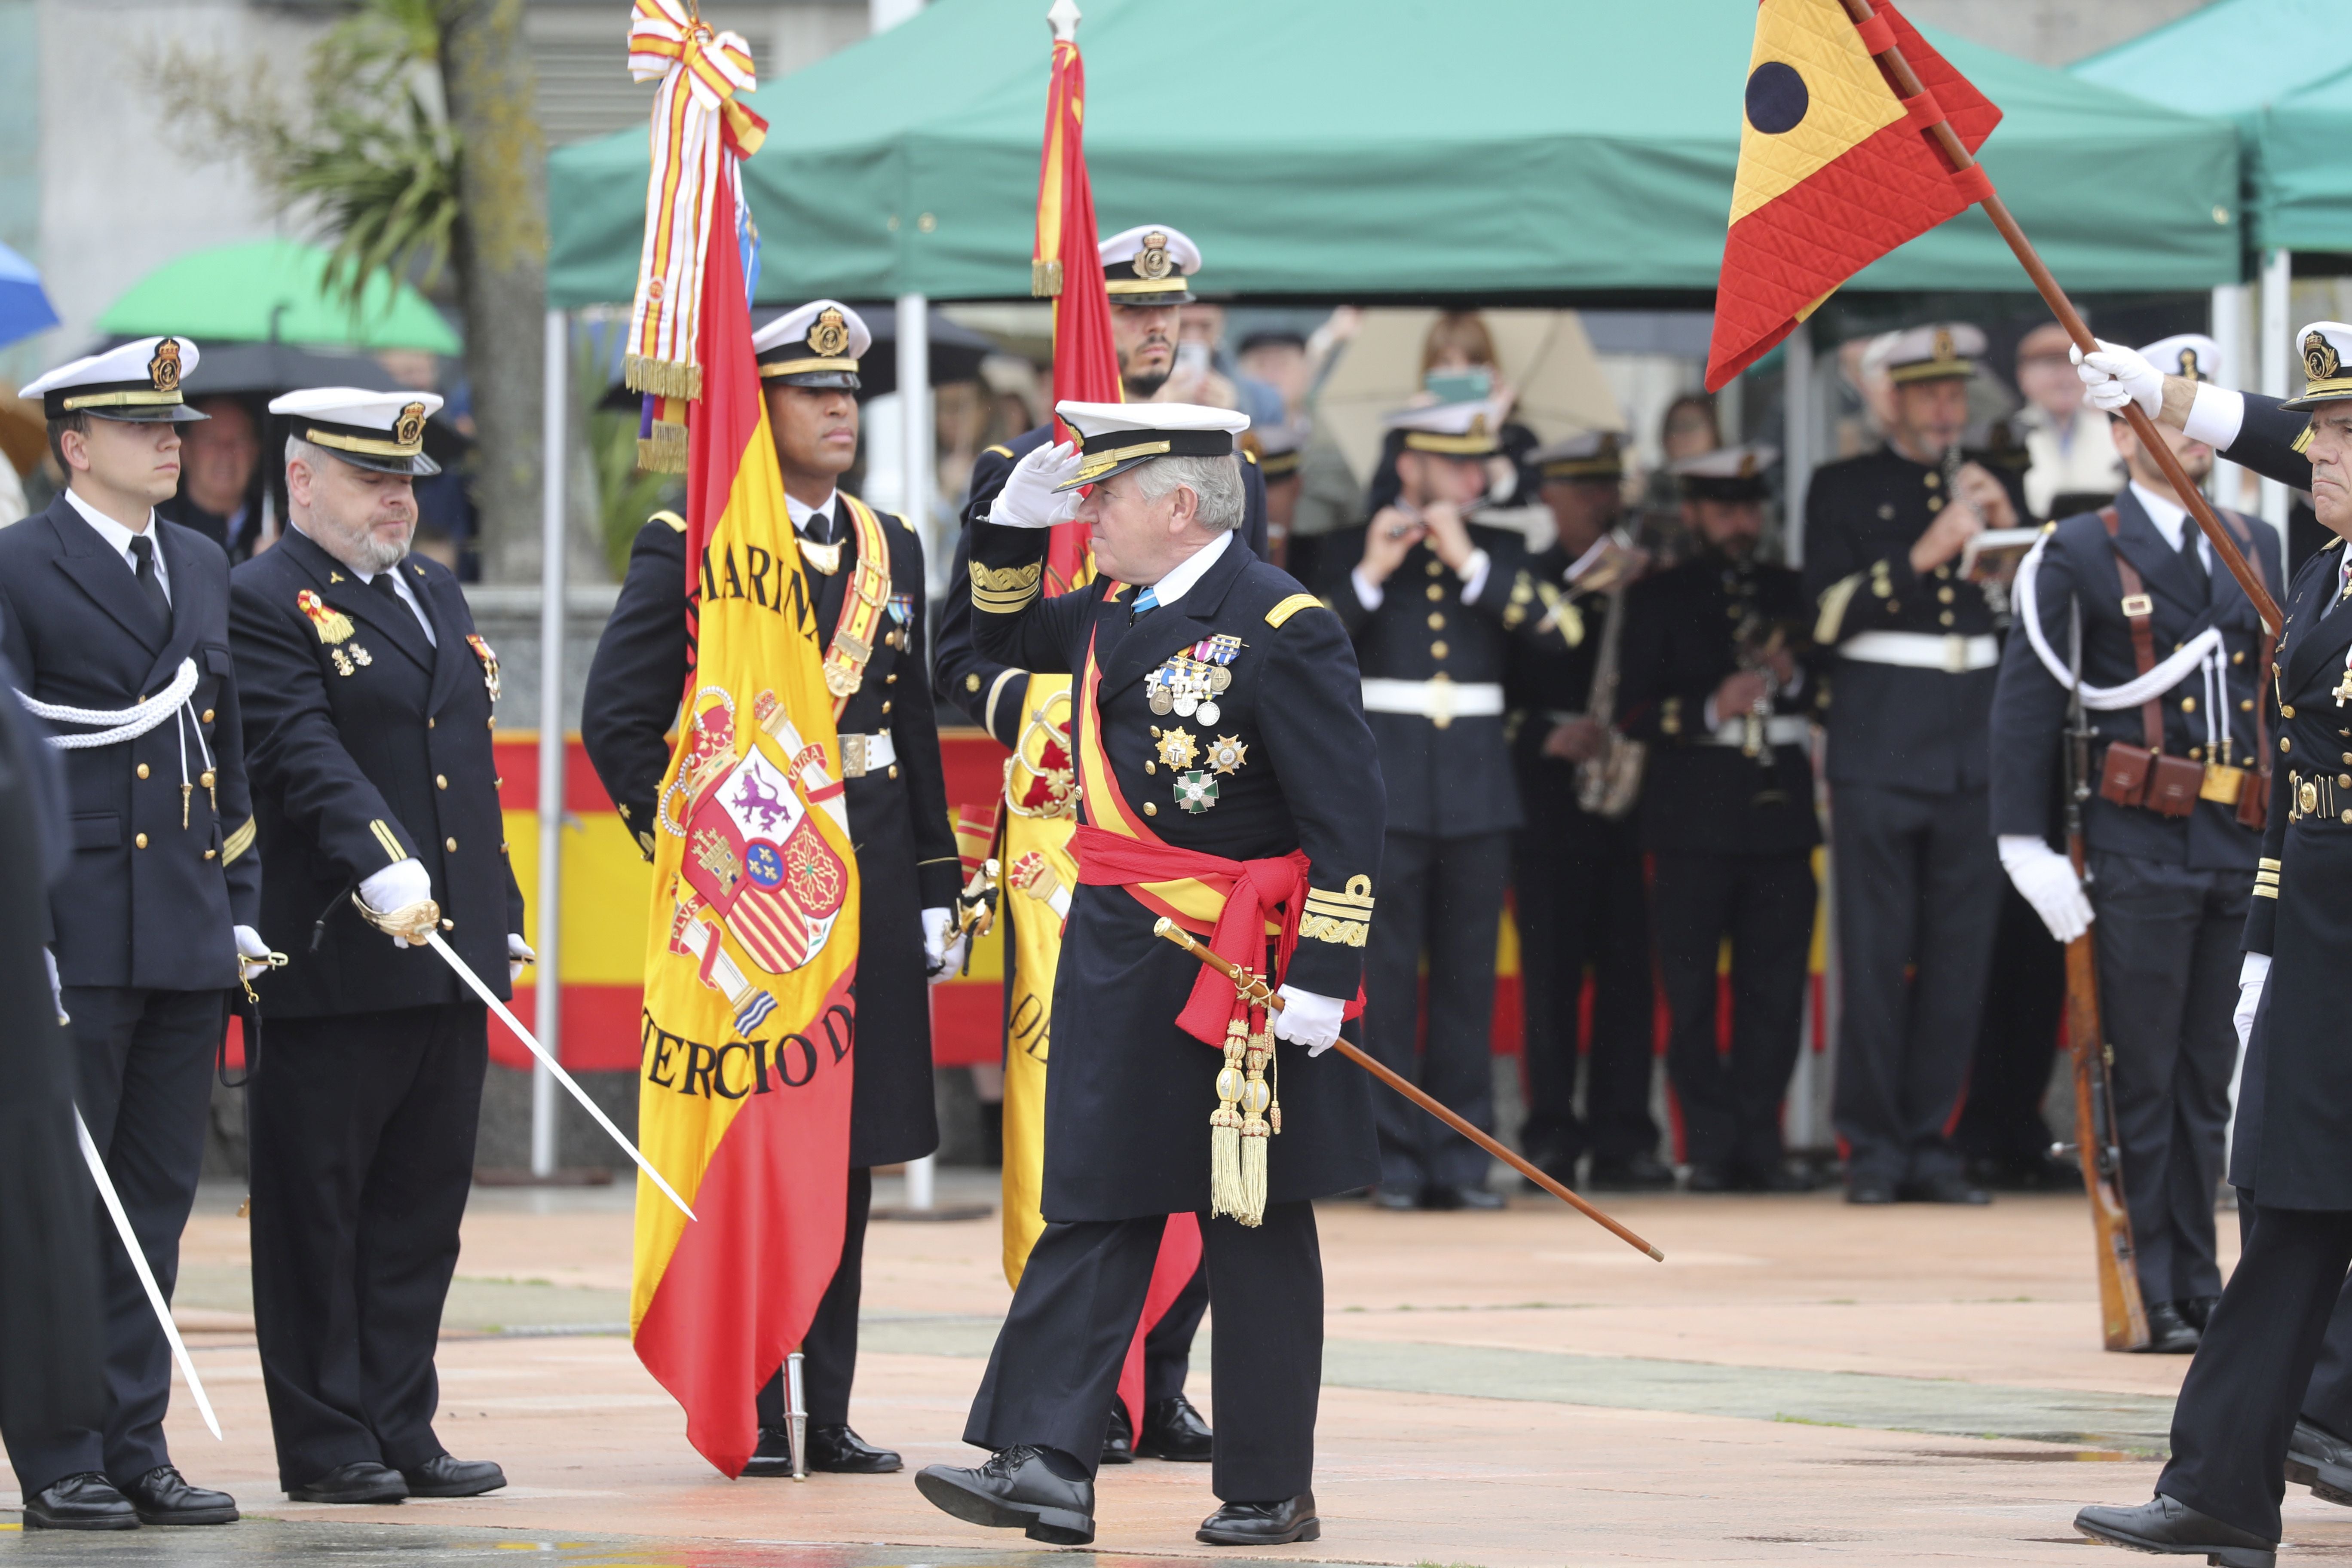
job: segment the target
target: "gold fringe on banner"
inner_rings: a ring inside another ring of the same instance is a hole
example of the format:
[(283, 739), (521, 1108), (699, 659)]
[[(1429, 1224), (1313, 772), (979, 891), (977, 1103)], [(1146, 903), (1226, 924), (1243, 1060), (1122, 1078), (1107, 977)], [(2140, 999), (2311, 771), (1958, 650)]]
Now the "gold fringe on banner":
[(657, 421), (652, 427), (650, 436), (639, 437), (637, 465), (641, 471), (683, 473), (688, 470), (688, 432), (683, 425)]
[(1032, 292), (1033, 298), (1055, 298), (1061, 294), (1063, 288), (1063, 263), (1058, 259), (1033, 259)]
[(702, 374), (699, 366), (684, 363), (656, 360), (634, 353), (625, 355), (624, 382), (630, 390), (669, 398), (695, 400), (702, 396)]

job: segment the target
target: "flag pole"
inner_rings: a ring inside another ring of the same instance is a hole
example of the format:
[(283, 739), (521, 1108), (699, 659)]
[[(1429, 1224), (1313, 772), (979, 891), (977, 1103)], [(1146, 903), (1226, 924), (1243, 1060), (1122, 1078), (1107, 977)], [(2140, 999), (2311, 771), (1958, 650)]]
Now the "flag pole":
[[(2134, 401), (2123, 411), (2143, 449), (2148, 453), (2274, 637), (2283, 629), (2282, 613), (2263, 581), (2238, 548), (2144, 410)], [(2000, 197), (1986, 181), (1977, 201), (2009, 246), (2056, 319), (2083, 353), (2095, 350), (2096, 341)], [(1884, 50), (1874, 50), (1874, 57), (1907, 106), (1928, 91), (1891, 38)], [(1940, 110), (1927, 132), (1957, 174), (1976, 167), (1976, 162)], [(1878, 16), (1871, 0), (1841, 0), (1846, 14), (1858, 28), (1866, 28)]]

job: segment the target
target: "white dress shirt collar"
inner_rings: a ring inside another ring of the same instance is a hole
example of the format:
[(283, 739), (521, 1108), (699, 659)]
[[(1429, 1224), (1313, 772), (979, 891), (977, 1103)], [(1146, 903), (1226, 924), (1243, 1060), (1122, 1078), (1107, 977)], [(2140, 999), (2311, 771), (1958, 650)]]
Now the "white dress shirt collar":
[[(2185, 528), (2190, 526), (2188, 511), (2178, 501), (2157, 493), (2134, 479), (2128, 489), (2168, 545), (2177, 552), (2180, 550)], [(2197, 542), (2200, 561), (2210, 569), (2210, 545), (2200, 534)]]
[(135, 531), (97, 510), (69, 488), (63, 492), (72, 507), (131, 568), (135, 575), (136, 566), (131, 549), (132, 540), (143, 537), (154, 542), (152, 549), (156, 575), (169, 598), (168, 568), (160, 545), (160, 535), (152, 508), (144, 531)]
[(823, 501), (813, 507), (795, 499), (787, 492), (785, 498), (789, 520), (796, 533), (803, 531), (812, 517), (824, 512), (829, 519), (837, 515), (838, 510), (835, 505), (838, 490), (828, 493)]
[[(409, 575), (396, 566), (387, 569), (396, 594), (415, 616), (429, 644), (437, 647), (437, 637), (430, 616), (425, 609), (409, 579)], [(371, 587), (375, 577), (385, 574), (353, 573), (361, 583)]]
[(1199, 581), (1228, 548), (1234, 536), (1230, 531), (1218, 533), (1213, 541), (1170, 570), (1157, 584), (1151, 584), (1157, 607), (1170, 608)]

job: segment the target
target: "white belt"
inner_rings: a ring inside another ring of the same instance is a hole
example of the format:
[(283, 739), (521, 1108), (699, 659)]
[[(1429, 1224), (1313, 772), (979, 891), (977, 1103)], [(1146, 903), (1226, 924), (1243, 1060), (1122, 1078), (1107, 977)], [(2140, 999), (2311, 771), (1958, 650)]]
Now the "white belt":
[(1442, 728), (1456, 718), (1498, 716), (1505, 710), (1504, 687), (1492, 681), (1458, 683), (1442, 676), (1424, 681), (1365, 677), (1362, 681), (1362, 703), (1367, 711), (1417, 715), (1430, 720)]
[(1990, 635), (1963, 636), (1956, 634), (1938, 635), (1886, 631), (1868, 631), (1855, 635), (1839, 646), (1839, 652), (1847, 658), (1866, 662), (1958, 673), (1993, 668), (2000, 660), (1999, 642)]
[[(1763, 724), (1763, 742), (1772, 746), (1806, 744), (1810, 737), (1810, 720), (1801, 715), (1776, 714), (1766, 718)], [(1710, 736), (1702, 738), (1701, 743), (1744, 747), (1748, 740), (1747, 718), (1733, 718), (1720, 722)]]
[(840, 737), (844, 778), (857, 778), (892, 767), (897, 762), (893, 737), (888, 731), (872, 734), (843, 733)]

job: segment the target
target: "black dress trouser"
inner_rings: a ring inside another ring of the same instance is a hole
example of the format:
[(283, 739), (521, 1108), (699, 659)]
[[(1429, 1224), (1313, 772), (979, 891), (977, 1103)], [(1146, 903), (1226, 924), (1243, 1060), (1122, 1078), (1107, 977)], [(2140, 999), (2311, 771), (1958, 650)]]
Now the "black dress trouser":
[[(964, 1441), (992, 1450), (1029, 1444), (1060, 1450), (1091, 1475), (1096, 1471), (1121, 1368), (1142, 1311), (1166, 1221), (1156, 1215), (1117, 1221), (1048, 1222), (1034, 1247), (967, 1422)], [(1311, 1489), (1323, 1333), (1323, 1281), (1312, 1204), (1269, 1203), (1261, 1226), (1246, 1228), (1229, 1217), (1201, 1216), (1208, 1297), (1220, 1326), (1211, 1346), (1216, 1431), (1212, 1489), (1224, 1501), (1281, 1501)]]
[(2252, 1192), (2241, 1191), (2242, 1215), (2253, 1214), (2244, 1249), (2214, 1311), (2181, 1387), (2170, 1431), (2171, 1458), (2155, 1489), (2210, 1517), (2275, 1542), (2280, 1538), (2284, 1460), (2292, 1430), (2352, 1265), (2352, 1211), (2294, 1210), (2260, 1206)]
[[(848, 1171), (846, 1215), (841, 1256), (830, 1283), (821, 1298), (803, 1341), (803, 1386), (811, 1426), (846, 1426), (858, 1348), (858, 1323), (862, 1289), (862, 1255), (871, 1210), (872, 1172), (860, 1166)], [(784, 1428), (787, 1414), (782, 1367), (759, 1390), (755, 1401), (760, 1426), (770, 1431)]]
[(270, 1020), (261, 1060), (248, 1089), (254, 1292), (258, 1348), (283, 1487), (302, 1487), (342, 1466), (365, 1460), (410, 1470), (446, 1452), (432, 1430), (439, 1394), (434, 1359), (472, 1177), (487, 1054), (487, 1009), (471, 1000), (374, 1013)]
[[(1530, 805), (1530, 820), (1515, 840), (1516, 914), (1520, 943), (1528, 1113), (1522, 1141), (1538, 1162), (1564, 1168), (1589, 1151), (1598, 1162), (1622, 1163), (1657, 1152), (1658, 1130), (1650, 1111), (1655, 1058), (1649, 920), (1637, 824), (1633, 817), (1610, 822), (1565, 806), (1554, 809), (1560, 821), (1537, 820), (1539, 808)], [(1580, 1119), (1575, 1110), (1584, 979), (1588, 963), (1592, 976), (1591, 1027), (1585, 1049), (1585, 1111)], [(1532, 803), (1539, 795), (1523, 784), (1523, 795)]]
[[(1502, 831), (1451, 838), (1391, 830), (1383, 850), (1379, 916), (1371, 924), (1367, 955), (1365, 1043), (1375, 1057), (1482, 1129), (1493, 1131), (1492, 1023), (1496, 943), (1510, 866), (1510, 834)], [(1484, 1185), (1490, 1162), (1484, 1152), (1389, 1089), (1373, 1089), (1382, 1185), (1406, 1192)], [(1426, 1028), (1423, 1033), (1421, 973), (1423, 952), (1427, 952)]]
[(1203, 1260), (1145, 1338), (1143, 1399), (1147, 1407), (1175, 1398), (1184, 1392), (1193, 1341), (1208, 1305), (1207, 1270)]
[(1953, 1141), (1967, 1157), (2024, 1171), (2047, 1163), (2053, 1138), (2041, 1109), (2049, 1092), (2065, 988), (2064, 946), (2055, 941), (2031, 905), (2011, 886), (2001, 894), (1991, 964), (1999, 984), (1988, 988), (1965, 1102)]
[[(1783, 1157), (1780, 1107), (1801, 1046), (1802, 1007), (1818, 891), (1810, 850), (1771, 855), (1656, 854), (1651, 900), (1661, 973), (1671, 1021), (1666, 1062), (1683, 1119), (1686, 1157), (1692, 1164), (1758, 1177), (1777, 1170)], [(1728, 1055), (1718, 1050), (1718, 961), (1725, 938), (1731, 940), (1731, 1031)]]
[(2004, 878), (1995, 851), (1984, 787), (1933, 793), (1840, 780), (1832, 795), (1832, 871), (1843, 996), (1833, 1107), (1833, 1124), (1847, 1146), (1849, 1180), (1867, 1176), (1897, 1183), (1957, 1174), (1963, 1163), (1946, 1133), (1964, 1089), (1975, 1047)]
[[(78, 1069), (77, 1101), (153, 1276), (168, 1301), (174, 1288), (180, 1239), (190, 1214), (203, 1158), (211, 1076), (226, 1022), (224, 992), (68, 986), (61, 998), (70, 1018)], [(87, 1222), (99, 1240), (104, 1321), (105, 1427), (5, 1432), (6, 1448), (23, 1493), (29, 1496), (70, 1475), (97, 1472), (123, 1486), (171, 1460), (163, 1428), (173, 1378), (171, 1349), (110, 1217), (91, 1191)]]

